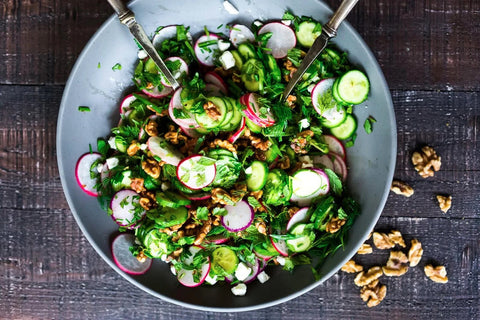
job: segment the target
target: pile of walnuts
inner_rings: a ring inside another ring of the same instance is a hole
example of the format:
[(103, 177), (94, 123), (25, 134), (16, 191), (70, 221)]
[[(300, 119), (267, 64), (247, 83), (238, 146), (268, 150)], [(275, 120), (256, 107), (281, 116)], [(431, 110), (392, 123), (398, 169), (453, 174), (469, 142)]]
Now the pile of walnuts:
[[(373, 307), (378, 305), (385, 298), (387, 289), (386, 285), (380, 283), (379, 278), (383, 276), (394, 277), (398, 277), (404, 275), (410, 268), (418, 265), (423, 255), (423, 249), (421, 243), (416, 239), (411, 240), (410, 247), (407, 254), (400, 249), (395, 249), (396, 246), (406, 249), (406, 245), (401, 233), (397, 230), (393, 230), (388, 233), (375, 232), (371, 233), (368, 239), (373, 238), (373, 244), (377, 249), (384, 250), (391, 250), (388, 261), (382, 266), (374, 266), (365, 271), (363, 266), (357, 263), (353, 260), (350, 260), (340, 269), (347, 273), (356, 273), (354, 280), (355, 285), (361, 288), (360, 295), (363, 301), (366, 302), (368, 307)], [(445, 267), (441, 266), (434, 267), (431, 265), (425, 265), (424, 270), (426, 276), (436, 283), (446, 283), (448, 280)], [(373, 249), (370, 244), (364, 243), (356, 253), (362, 255), (373, 253)]]

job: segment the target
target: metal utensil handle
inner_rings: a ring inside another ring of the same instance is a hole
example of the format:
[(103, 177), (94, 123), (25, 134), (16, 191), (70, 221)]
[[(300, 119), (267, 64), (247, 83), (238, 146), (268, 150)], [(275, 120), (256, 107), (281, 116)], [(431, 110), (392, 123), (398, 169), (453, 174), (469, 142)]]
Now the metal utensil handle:
[(129, 10), (124, 4), (121, 0), (107, 0), (117, 14), (117, 15), (121, 16), (129, 12)]
[(340, 25), (350, 12), (359, 0), (343, 0), (339, 7), (335, 12), (328, 22), (325, 24), (323, 28), (326, 34), (331, 38), (335, 36)]

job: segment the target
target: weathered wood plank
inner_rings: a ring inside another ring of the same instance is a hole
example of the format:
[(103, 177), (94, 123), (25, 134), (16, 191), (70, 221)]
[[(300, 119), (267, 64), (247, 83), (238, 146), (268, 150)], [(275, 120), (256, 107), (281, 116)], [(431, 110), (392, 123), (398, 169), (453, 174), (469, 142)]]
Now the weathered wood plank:
[[(479, 88), (480, 75), (477, 71), (477, 62), (480, 57), (480, 42), (471, 40), (480, 37), (480, 28), (477, 22), (480, 5), (479, 1), (420, 1), (366, 0), (360, 2), (348, 18), (374, 52), (392, 89), (444, 89), (474, 90)], [(112, 12), (106, 1), (85, 0), (81, 1), (60, 1), (46, 0), (39, 2), (12, 0), (5, 0), (0, 8), (0, 28), (6, 36), (4, 41), (0, 41), (0, 60), (5, 67), (0, 69), (0, 83), (29, 84), (64, 84), (72, 66), (87, 41)], [(336, 8), (339, 2), (335, 0), (329, 0), (330, 7)]]
[[(131, 285), (106, 265), (85, 240), (68, 211), (55, 212), (27, 210), (19, 211), (6, 210), (2, 212), (2, 220), (10, 223), (0, 225), (0, 238), (9, 240), (0, 242), (0, 286), (2, 290), (0, 309), (3, 317), (12, 319), (20, 314), (24, 317), (73, 319), (78, 317), (92, 319), (130, 318), (134, 315), (139, 319), (155, 318), (160, 319), (299, 319), (331, 319), (335, 318), (382, 319), (387, 313), (391, 319), (451, 319), (461, 314), (464, 319), (475, 319), (479, 307), (479, 257), (480, 243), (478, 237), (480, 230), (479, 220), (406, 218), (396, 218), (382, 217), (377, 226), (381, 230), (399, 229), (407, 241), (415, 237), (422, 242), (425, 252), (421, 263), (400, 278), (381, 278), (381, 282), (387, 285), (387, 297), (377, 308), (368, 309), (359, 297), (359, 290), (353, 283), (354, 276), (340, 273), (309, 293), (282, 305), (254, 312), (230, 315), (223, 313), (205, 313), (182, 308), (156, 299)], [(422, 267), (430, 262), (446, 265), (450, 283), (442, 285), (433, 283), (424, 276)], [(366, 266), (385, 263), (389, 253), (376, 250), (374, 254), (356, 259)], [(51, 226), (49, 233), (38, 229), (47, 225)], [(37, 250), (40, 243), (43, 249)], [(21, 213), (22, 219), (17, 219)]]

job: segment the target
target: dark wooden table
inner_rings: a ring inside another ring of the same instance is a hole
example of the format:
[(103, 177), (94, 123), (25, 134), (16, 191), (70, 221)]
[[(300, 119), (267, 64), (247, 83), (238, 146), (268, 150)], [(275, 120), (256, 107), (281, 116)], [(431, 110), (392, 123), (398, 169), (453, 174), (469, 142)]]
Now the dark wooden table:
[[(111, 319), (115, 318), (158, 319), (430, 319), (480, 319), (480, 184), (480, 143), (477, 133), (480, 126), (480, 2), (476, 0), (361, 0), (348, 19), (370, 46), (382, 67), (391, 90), (398, 124), (398, 156), (395, 176), (411, 184), (415, 190), (414, 196), (407, 198), (391, 194), (376, 228), (383, 230), (399, 229), (408, 241), (414, 237), (421, 241), (425, 251), (422, 263), (400, 278), (382, 278), (388, 289), (386, 299), (378, 306), (369, 310), (361, 300), (358, 289), (353, 283), (353, 276), (339, 273), (312, 291), (287, 303), (259, 311), (228, 315), (190, 310), (158, 300), (131, 285), (117, 274), (98, 256), (79, 230), (65, 200), (58, 173), (55, 148), (56, 120), (64, 84), (75, 61), (86, 42), (112, 12), (106, 1), (1, 0), (0, 9), (0, 319)], [(442, 158), (442, 168), (434, 177), (424, 180), (415, 172), (409, 159), (414, 149), (425, 144), (433, 146)], [(436, 284), (425, 277), (422, 268), (428, 262), (446, 265), (449, 279), (448, 284)], [(453, 206), (447, 214), (440, 212), (435, 199), (437, 193), (453, 195)], [(370, 265), (386, 260), (385, 253), (363, 258)], [(336, 7), (340, 1), (328, 0), (331, 6)]]

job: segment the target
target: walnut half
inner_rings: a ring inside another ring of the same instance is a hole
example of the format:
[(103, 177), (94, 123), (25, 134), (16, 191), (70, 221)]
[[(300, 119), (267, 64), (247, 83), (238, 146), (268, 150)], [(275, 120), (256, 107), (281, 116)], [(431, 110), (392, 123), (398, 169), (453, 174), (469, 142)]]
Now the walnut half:
[(411, 241), (411, 245), (410, 249), (408, 253), (408, 258), (410, 265), (410, 267), (415, 267), (420, 261), (422, 257), (423, 253), (423, 251), (421, 243), (416, 239), (412, 239)]
[(408, 197), (412, 196), (414, 193), (414, 191), (412, 187), (405, 183), (401, 181), (397, 180), (393, 180), (390, 190), (399, 195), (404, 195), (402, 196)]
[(363, 266), (358, 264), (353, 260), (349, 260), (346, 264), (342, 266), (341, 270), (347, 273), (355, 273), (363, 271)]
[(367, 302), (367, 307), (372, 307), (376, 306), (385, 298), (386, 294), (386, 287), (385, 285), (381, 285), (378, 280), (376, 280), (371, 283), (361, 288), (360, 295), (363, 301)]
[(440, 266), (434, 267), (433, 266), (429, 264), (424, 267), (424, 271), (427, 277), (428, 277), (433, 281), (439, 283), (447, 283), (448, 281), (447, 274), (446, 270), (444, 266)]
[(452, 204), (452, 197), (450, 196), (437, 195), (436, 197), (439, 204), (439, 206), (442, 212), (445, 213), (449, 210)]
[(367, 272), (363, 271), (361, 272), (355, 277), (354, 282), (357, 286), (362, 287), (367, 285), (371, 283), (381, 277), (383, 274), (382, 268), (378, 266), (371, 267)]
[(391, 250), (389, 259), (387, 262), (386, 266), (382, 267), (383, 273), (387, 276), (400, 276), (404, 274), (408, 271), (408, 267), (407, 264), (409, 261), (407, 257), (403, 252), (399, 251), (392, 251)]
[(424, 178), (434, 176), (434, 171), (439, 171), (441, 166), (441, 157), (436, 154), (435, 150), (432, 147), (426, 146), (421, 149), (421, 152), (414, 152), (412, 156), (412, 162), (414, 166), (416, 171)]

